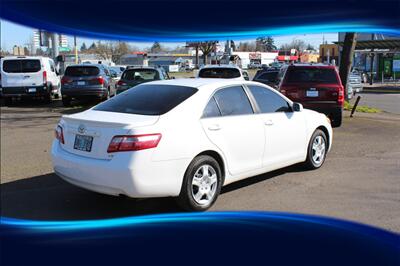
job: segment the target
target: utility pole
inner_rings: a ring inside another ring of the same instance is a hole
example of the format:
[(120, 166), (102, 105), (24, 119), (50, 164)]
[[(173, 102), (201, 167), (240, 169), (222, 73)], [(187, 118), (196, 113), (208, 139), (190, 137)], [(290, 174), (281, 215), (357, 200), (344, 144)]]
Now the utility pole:
[(75, 64), (78, 64), (78, 56), (77, 43), (77, 39), (75, 34), (74, 39), (74, 45), (75, 59)]
[(52, 33), (51, 36), (52, 53), (52, 57), (55, 59), (59, 54), (59, 41), (58, 34), (56, 33)]
[(348, 77), (352, 64), (353, 60), (353, 56), (356, 44), (356, 37), (357, 37), (356, 33), (352, 32), (353, 33), (347, 33), (345, 34), (345, 38), (343, 44), (343, 51), (342, 49), (340, 64), (339, 73), (342, 83), (345, 88), (345, 96), (346, 100), (350, 100), (348, 98), (348, 90), (347, 85)]

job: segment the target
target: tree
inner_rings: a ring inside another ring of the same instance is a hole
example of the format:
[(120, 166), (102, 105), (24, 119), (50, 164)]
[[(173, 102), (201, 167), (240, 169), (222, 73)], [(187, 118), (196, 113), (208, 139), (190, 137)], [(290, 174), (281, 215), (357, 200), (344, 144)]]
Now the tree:
[(95, 50), (97, 48), (95, 42), (93, 42), (89, 48), (88, 50)]
[(252, 52), (256, 51), (256, 43), (252, 42), (240, 42), (238, 47), (237, 50), (237, 51), (248, 52)]
[(310, 43), (306, 45), (308, 46), (307, 47), (306, 50), (315, 51), (314, 45), (313, 47)]
[(202, 51), (204, 59), (204, 63), (206, 66), (207, 62), (207, 58), (210, 53), (215, 50), (216, 46), (216, 44), (219, 42), (217, 41), (207, 41), (203, 42), (200, 42), (199, 45), (199, 49)]
[(120, 60), (123, 55), (127, 54), (130, 50), (129, 45), (125, 42), (107, 42), (103, 43), (99, 41), (96, 46), (96, 48), (92, 50), (95, 54), (96, 54), (102, 59), (106, 60), (110, 60), (118, 64)]
[(345, 87), (345, 95), (347, 101), (348, 99), (348, 95), (347, 91), (348, 91), (347, 85), (348, 75), (349, 75), (353, 60), (354, 51), (356, 44), (356, 37), (357, 37), (356, 33), (352, 32), (345, 34), (345, 37), (343, 45), (343, 49), (341, 53), (341, 58), (340, 62), (339, 73), (342, 83)]
[(256, 51), (265, 52), (269, 52), (277, 49), (277, 48), (274, 44), (274, 40), (272, 37), (268, 36), (269, 37), (258, 37), (256, 40)]
[(87, 49), (85, 42), (84, 41), (80, 48), (81, 53), (82, 52), (85, 52)]
[(158, 53), (162, 51), (162, 47), (160, 43), (158, 42), (154, 42), (154, 43), (150, 49), (151, 52), (154, 53)]
[(280, 49), (283, 50), (288, 50), (295, 49), (299, 51), (301, 51), (305, 50), (307, 46), (305, 42), (302, 40), (293, 39), (291, 43), (287, 44), (285, 44), (281, 45)]

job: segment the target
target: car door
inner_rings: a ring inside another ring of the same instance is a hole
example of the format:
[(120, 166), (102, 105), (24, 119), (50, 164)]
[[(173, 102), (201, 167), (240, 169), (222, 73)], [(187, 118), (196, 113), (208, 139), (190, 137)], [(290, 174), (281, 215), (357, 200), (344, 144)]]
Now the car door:
[(306, 136), (306, 127), (304, 114), (301, 112), (293, 112), (291, 107), (287, 101), (279, 94), (271, 89), (262, 86), (254, 85), (248, 85), (247, 87), (256, 104), (259, 114), (258, 116), (261, 120), (264, 126), (265, 134), (265, 149), (263, 157), (263, 167), (275, 169), (291, 164), (295, 161), (301, 160), (304, 156), (307, 149)]
[(254, 113), (251, 103), (243, 87), (239, 85), (218, 89), (209, 101), (205, 109), (201, 121), (204, 129), (209, 139), (222, 151), (227, 162), (227, 168), (230, 173), (234, 175), (261, 168), (264, 149), (265, 138), (263, 125)]

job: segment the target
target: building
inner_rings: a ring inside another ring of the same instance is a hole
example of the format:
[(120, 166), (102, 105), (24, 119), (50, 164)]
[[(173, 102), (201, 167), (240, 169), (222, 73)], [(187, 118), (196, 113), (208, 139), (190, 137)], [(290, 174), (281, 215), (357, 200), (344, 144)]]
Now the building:
[(319, 48), (319, 62), (322, 63), (333, 64), (338, 65), (339, 61), (339, 46), (336, 44), (321, 44)]
[[(400, 38), (397, 36), (393, 36), (382, 34), (376, 34), (372, 33), (368, 34), (364, 33), (358, 33), (353, 62), (353, 68), (359, 71), (367, 74), (369, 78), (372, 76), (373, 80), (386, 81), (400, 79)], [(339, 33), (339, 38), (338, 47), (342, 48), (345, 35), (344, 33)]]
[(305, 52), (300, 55), (300, 62), (305, 63), (318, 63), (320, 55), (315, 53), (307, 52)]
[(25, 56), (25, 48), (21, 46), (14, 45), (13, 50), (13, 55), (16, 56)]
[(68, 47), (68, 40), (66, 35), (59, 34), (59, 46), (62, 47)]
[[(48, 46), (49, 44), (49, 39), (48, 41), (49, 35), (48, 36), (47, 32), (42, 32), (39, 30), (34, 30), (33, 33), (33, 47), (34, 51), (42, 46)], [(68, 40), (67, 36), (62, 34), (58, 34), (59, 40), (59, 47), (68, 47)], [(41, 42), (41, 38), (43, 38), (46, 40), (42, 40)]]

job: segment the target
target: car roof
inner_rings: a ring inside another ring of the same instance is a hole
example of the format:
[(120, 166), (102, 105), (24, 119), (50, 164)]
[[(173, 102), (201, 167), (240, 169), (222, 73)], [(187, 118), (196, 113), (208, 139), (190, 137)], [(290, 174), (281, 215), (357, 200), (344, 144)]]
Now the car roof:
[(20, 59), (51, 59), (51, 58), (43, 56), (6, 56), (0, 59), (6, 60), (11, 59), (11, 60)]
[(100, 67), (105, 65), (97, 64), (85, 64), (81, 63), (83, 64), (72, 64), (67, 66), (67, 68), (70, 67)]
[(251, 84), (256, 85), (260, 85), (260, 83), (250, 81), (230, 79), (205, 78), (181, 78), (183, 79), (178, 79), (162, 80), (145, 83), (142, 85), (169, 85), (184, 86), (191, 87), (199, 89), (205, 89), (209, 88), (213, 89), (218, 87), (222, 87), (232, 85)]
[(287, 66), (290, 67), (310, 67), (310, 68), (314, 67), (321, 68), (321, 67), (326, 68), (335, 68), (335, 66), (334, 65), (330, 65), (319, 63), (314, 64), (310, 63), (301, 64), (297, 63), (298, 64), (291, 64)]

